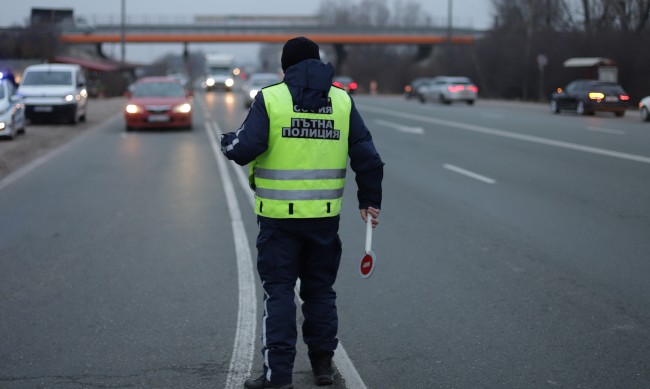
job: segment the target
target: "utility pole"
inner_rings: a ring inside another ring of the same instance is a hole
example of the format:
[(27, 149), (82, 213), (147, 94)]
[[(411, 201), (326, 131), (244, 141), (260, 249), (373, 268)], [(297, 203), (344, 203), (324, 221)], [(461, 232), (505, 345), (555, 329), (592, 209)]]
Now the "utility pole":
[(453, 0), (448, 0), (448, 10), (447, 31), (447, 40), (448, 44), (451, 44), (452, 32), (452, 16)]
[(121, 43), (121, 61), (125, 63), (125, 23), (126, 15), (125, 4), (125, 0), (121, 0), (121, 27), (120, 31)]

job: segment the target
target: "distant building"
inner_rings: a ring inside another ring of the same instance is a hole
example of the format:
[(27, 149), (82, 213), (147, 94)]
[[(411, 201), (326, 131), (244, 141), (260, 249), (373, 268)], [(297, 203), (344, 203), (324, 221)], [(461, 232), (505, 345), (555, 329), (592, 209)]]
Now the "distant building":
[(74, 13), (73, 9), (37, 8), (31, 8), (30, 22), (31, 26), (74, 26)]

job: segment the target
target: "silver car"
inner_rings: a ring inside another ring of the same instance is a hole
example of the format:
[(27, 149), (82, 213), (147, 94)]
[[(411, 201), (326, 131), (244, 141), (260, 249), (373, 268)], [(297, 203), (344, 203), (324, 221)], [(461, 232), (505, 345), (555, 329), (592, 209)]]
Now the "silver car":
[(18, 133), (25, 133), (25, 107), (22, 98), (17, 94), (13, 84), (8, 79), (0, 79), (0, 137), (5, 137), (10, 139), (14, 139)]
[(645, 96), (639, 103), (639, 107), (641, 118), (641, 120), (646, 122), (650, 121), (650, 96)]
[(256, 73), (251, 75), (248, 81), (244, 86), (242, 90), (244, 94), (244, 107), (250, 107), (254, 101), (255, 97), (260, 90), (265, 87), (282, 82), (282, 78), (278, 74), (274, 73)]
[(436, 101), (446, 105), (456, 101), (463, 101), (470, 105), (474, 104), (478, 97), (478, 88), (469, 78), (465, 77), (438, 76), (433, 78), (425, 85), (420, 88), (420, 92), (425, 101)]

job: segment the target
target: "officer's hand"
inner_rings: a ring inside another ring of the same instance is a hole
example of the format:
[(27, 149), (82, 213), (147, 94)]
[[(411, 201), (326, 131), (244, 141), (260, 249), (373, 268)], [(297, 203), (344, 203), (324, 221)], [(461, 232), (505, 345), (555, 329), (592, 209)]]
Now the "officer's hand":
[(367, 216), (369, 213), (372, 217), (372, 228), (376, 228), (379, 223), (378, 218), (380, 211), (380, 209), (370, 207), (367, 209), (362, 209), (360, 210), (361, 214), (361, 217), (365, 224), (366, 222), (367, 224)]

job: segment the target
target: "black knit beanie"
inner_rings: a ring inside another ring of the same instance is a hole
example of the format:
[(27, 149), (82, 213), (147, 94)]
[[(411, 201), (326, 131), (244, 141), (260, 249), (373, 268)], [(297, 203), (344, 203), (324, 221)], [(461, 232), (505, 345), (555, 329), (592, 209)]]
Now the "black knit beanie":
[(281, 58), (281, 62), (282, 70), (285, 71), (290, 67), (304, 60), (311, 59), (316, 59), (320, 61), (319, 48), (317, 44), (309, 39), (304, 37), (298, 37), (288, 40), (284, 45)]

